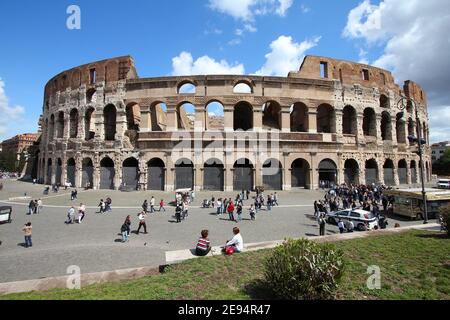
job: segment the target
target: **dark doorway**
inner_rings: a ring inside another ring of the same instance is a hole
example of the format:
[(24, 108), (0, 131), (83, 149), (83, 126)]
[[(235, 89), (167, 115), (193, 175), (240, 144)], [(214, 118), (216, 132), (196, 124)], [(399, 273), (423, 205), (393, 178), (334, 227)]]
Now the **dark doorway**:
[(303, 188), (307, 189), (310, 188), (310, 168), (309, 164), (306, 160), (302, 159), (297, 159), (292, 163), (291, 170), (292, 168), (291, 175), (291, 187), (294, 188)]
[(217, 191), (224, 191), (224, 165), (218, 159), (212, 159), (207, 161), (204, 165), (204, 190)]
[(194, 167), (192, 161), (191, 161), (187, 159), (182, 159), (177, 162), (175, 168), (175, 188), (178, 189), (193, 189), (194, 185)]
[(114, 189), (114, 181), (115, 173), (114, 162), (109, 158), (105, 158), (101, 161), (100, 166), (100, 189)]
[(122, 171), (122, 189), (128, 191), (134, 191), (138, 189), (139, 179), (139, 163), (137, 159), (135, 158), (128, 158), (123, 162)]
[(150, 160), (148, 164), (148, 168), (147, 177), (148, 182), (147, 189), (150, 190), (160, 191), (164, 191), (165, 183), (165, 166), (164, 162), (160, 159), (159, 158), (155, 158), (151, 160)]
[(234, 165), (233, 184), (234, 190), (253, 190), (254, 181), (253, 172), (253, 164), (247, 159), (239, 159)]
[(282, 168), (281, 164), (278, 160), (274, 159), (268, 159), (263, 165), (263, 185), (266, 190), (282, 190)]

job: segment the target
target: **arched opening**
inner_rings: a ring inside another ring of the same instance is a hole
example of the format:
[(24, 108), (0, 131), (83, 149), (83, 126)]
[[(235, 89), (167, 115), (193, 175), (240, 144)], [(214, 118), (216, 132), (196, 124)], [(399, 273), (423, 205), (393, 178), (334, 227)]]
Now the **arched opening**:
[(75, 187), (75, 177), (76, 167), (76, 163), (74, 158), (70, 158), (67, 162), (67, 163), (66, 182), (70, 183), (72, 187)]
[(206, 118), (205, 116), (206, 122), (205, 127), (207, 130), (216, 131), (223, 131), (224, 129), (224, 106), (219, 102), (214, 101), (207, 104), (206, 109)]
[(192, 161), (188, 159), (181, 159), (176, 162), (175, 169), (175, 188), (178, 189), (193, 189), (194, 187), (194, 167)]
[(147, 180), (148, 180), (147, 189), (150, 190), (160, 191), (164, 191), (165, 183), (165, 165), (163, 161), (162, 160), (158, 158), (153, 158), (155, 159), (151, 159), (148, 163)]
[(253, 166), (252, 162), (248, 159), (240, 159), (234, 163), (233, 172), (233, 186), (234, 190), (253, 190), (254, 181)]
[(251, 105), (249, 103), (245, 102), (239, 102), (234, 108), (234, 129), (235, 131), (239, 130), (246, 131), (253, 129), (253, 109)]
[(95, 132), (94, 127), (92, 123), (92, 117), (94, 110), (94, 108), (88, 108), (88, 109), (85, 113), (85, 140), (88, 141), (94, 139), (95, 135)]
[(281, 130), (281, 106), (276, 102), (271, 101), (264, 104), (262, 108), (263, 108), (263, 117), (262, 121), (263, 123), (263, 127), (266, 129), (274, 129)]
[(383, 108), (390, 108), (390, 100), (386, 95), (382, 94), (380, 96), (380, 107)]
[(406, 184), (408, 183), (407, 178), (407, 164), (406, 160), (403, 159), (399, 161), (398, 165), (398, 169), (399, 183), (402, 184)]
[(53, 168), (52, 159), (48, 159), (47, 166), (47, 184), (51, 184), (52, 182), (52, 170)]
[(320, 186), (325, 186), (323, 187), (329, 188), (335, 186), (337, 182), (337, 167), (334, 161), (333, 161), (329, 159), (326, 159), (321, 161), (318, 167), (319, 178), (319, 182)]
[(290, 119), (290, 124), (291, 132), (308, 132), (309, 127), (309, 123), (308, 107), (303, 103), (298, 102), (294, 104), (291, 108)]
[(117, 116), (117, 112), (115, 106), (110, 104), (105, 107), (103, 112), (104, 122), (104, 132), (105, 140), (108, 141), (113, 141), (115, 140), (116, 130)]
[(343, 110), (343, 123), (342, 121), (343, 129), (343, 134), (356, 135), (357, 135), (357, 116), (356, 111), (353, 106), (347, 105)]
[(263, 165), (262, 171), (263, 175), (263, 185), (266, 190), (283, 190), (282, 184), (283, 186), (282, 175), (282, 166), (279, 160), (275, 159), (267, 159)]
[(384, 171), (384, 181), (385, 185), (390, 186), (391, 186), (395, 185), (394, 172), (394, 164), (392, 160), (391, 159), (387, 159), (385, 162), (383, 167)]
[(152, 131), (166, 131), (167, 125), (167, 107), (165, 103), (161, 102), (156, 102), (150, 107), (152, 126)]
[(317, 131), (320, 133), (335, 133), (335, 112), (333, 107), (327, 104), (321, 104), (317, 109)]
[(177, 126), (179, 130), (186, 130), (188, 131), (193, 130), (195, 122), (195, 106), (189, 103), (182, 103), (182, 104), (178, 106), (176, 110), (177, 112)]
[(412, 184), (417, 183), (417, 165), (416, 161), (412, 160), (410, 164), (411, 178), (411, 182), (414, 183)]
[(403, 113), (398, 113), (396, 117), (396, 128), (397, 142), (400, 143), (406, 143), (405, 123), (405, 122), (403, 118)]
[(385, 141), (392, 141), (392, 126), (391, 117), (389, 113), (388, 112), (384, 112), (382, 113), (381, 128), (382, 140)]
[(140, 105), (136, 103), (131, 103), (126, 106), (127, 130), (130, 130), (139, 131), (139, 128), (141, 120), (141, 114)]
[(359, 166), (356, 160), (352, 159), (349, 159), (345, 161), (344, 168), (344, 175), (345, 183), (348, 185), (358, 185), (359, 183)]
[(413, 118), (409, 118), (408, 121), (408, 136), (416, 136), (415, 131), (415, 125), (413, 120), (411, 119)]
[(110, 189), (108, 190), (114, 189), (114, 183), (115, 171), (114, 164), (113, 160), (108, 157), (105, 157), (100, 163), (100, 189)]
[(178, 94), (195, 94), (196, 92), (196, 88), (195, 84), (194, 84), (190, 82), (185, 82), (179, 86), (178, 90)]
[(89, 189), (93, 187), (93, 170), (94, 172), (93, 164), (92, 160), (89, 158), (84, 158), (82, 162), (82, 187)]
[(78, 114), (78, 110), (76, 109), (72, 109), (72, 110), (70, 113), (70, 138), (77, 138), (78, 134), (78, 123), (79, 119)]
[(52, 114), (50, 118), (49, 135), (49, 141), (53, 141), (55, 137), (55, 116)]
[(371, 108), (367, 108), (364, 110), (363, 125), (363, 131), (365, 136), (369, 136), (376, 137), (377, 132), (376, 127), (376, 116), (375, 111)]
[(369, 159), (371, 160), (367, 160), (365, 166), (365, 171), (366, 185), (376, 184), (379, 182), (378, 167), (377, 162), (373, 159)]
[(137, 190), (138, 188), (140, 171), (139, 173), (139, 163), (137, 159), (133, 157), (130, 157), (125, 160), (122, 165), (122, 190), (133, 191)]
[(204, 171), (203, 169), (204, 179), (204, 184), (203, 189), (213, 191), (224, 191), (224, 165), (220, 160), (216, 159), (209, 159), (204, 165)]
[(62, 139), (64, 136), (64, 125), (65, 127), (64, 118), (64, 114), (63, 112), (59, 112), (57, 122), (57, 137), (58, 139)]
[(57, 185), (61, 185), (62, 181), (62, 162), (61, 158), (58, 158), (57, 160), (56, 173), (55, 178), (55, 182)]
[(310, 189), (310, 166), (308, 162), (304, 159), (299, 158), (294, 161), (291, 166), (291, 187), (294, 188), (301, 188)]
[(233, 91), (233, 93), (238, 94), (249, 94), (253, 93), (253, 89), (252, 88), (248, 83), (244, 82), (239, 82), (234, 86)]
[(97, 97), (96, 90), (93, 88), (86, 90), (86, 101), (88, 104), (91, 103), (95, 103), (97, 99)]

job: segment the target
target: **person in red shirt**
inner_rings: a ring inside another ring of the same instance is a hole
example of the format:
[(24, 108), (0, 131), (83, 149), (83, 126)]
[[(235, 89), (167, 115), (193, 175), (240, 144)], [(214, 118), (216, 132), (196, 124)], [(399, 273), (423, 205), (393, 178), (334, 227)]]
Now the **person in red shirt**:
[(234, 205), (232, 201), (230, 201), (227, 208), (227, 213), (228, 211), (230, 221), (235, 221), (234, 216), (234, 209), (235, 209)]
[(207, 230), (203, 230), (201, 233), (201, 238), (198, 240), (196, 248), (196, 255), (199, 256), (205, 256), (210, 252), (211, 248), (211, 244), (209, 238), (208, 240), (209, 231)]
[(162, 209), (165, 213), (166, 211), (164, 207), (165, 204), (163, 199), (160, 200), (160, 204), (159, 213)]

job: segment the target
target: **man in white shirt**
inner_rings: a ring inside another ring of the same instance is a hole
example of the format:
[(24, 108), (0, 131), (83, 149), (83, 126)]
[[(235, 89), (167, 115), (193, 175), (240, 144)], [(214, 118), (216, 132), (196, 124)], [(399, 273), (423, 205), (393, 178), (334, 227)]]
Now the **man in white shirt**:
[(234, 234), (233, 238), (229, 241), (227, 242), (226, 246), (229, 247), (233, 247), (235, 252), (242, 252), (242, 251), (244, 247), (243, 239), (240, 233), (240, 229), (238, 227), (234, 227), (233, 230), (233, 234)]
[(150, 203), (150, 213), (154, 213), (155, 211), (154, 207), (155, 205), (155, 198), (152, 196)]
[(144, 229), (144, 234), (147, 234), (147, 228), (145, 220), (146, 214), (143, 210), (138, 216), (139, 221), (139, 225), (137, 230), (136, 233), (138, 235), (139, 235), (141, 227), (145, 228)]

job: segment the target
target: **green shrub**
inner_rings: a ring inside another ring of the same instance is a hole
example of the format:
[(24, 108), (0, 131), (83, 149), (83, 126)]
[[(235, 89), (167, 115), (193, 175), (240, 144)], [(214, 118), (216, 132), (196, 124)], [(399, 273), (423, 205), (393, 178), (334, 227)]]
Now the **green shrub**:
[(442, 218), (442, 221), (445, 229), (446, 229), (448, 236), (450, 236), (450, 205), (446, 205), (446, 206), (441, 207), (439, 211)]
[(318, 243), (303, 239), (301, 240), (288, 240), (281, 246), (275, 249), (273, 253), (265, 262), (265, 270), (264, 274), (266, 282), (275, 295), (283, 299), (321, 300), (334, 298), (335, 292), (342, 277), (344, 269), (344, 263), (343, 252), (337, 249), (331, 244), (319, 244)]

